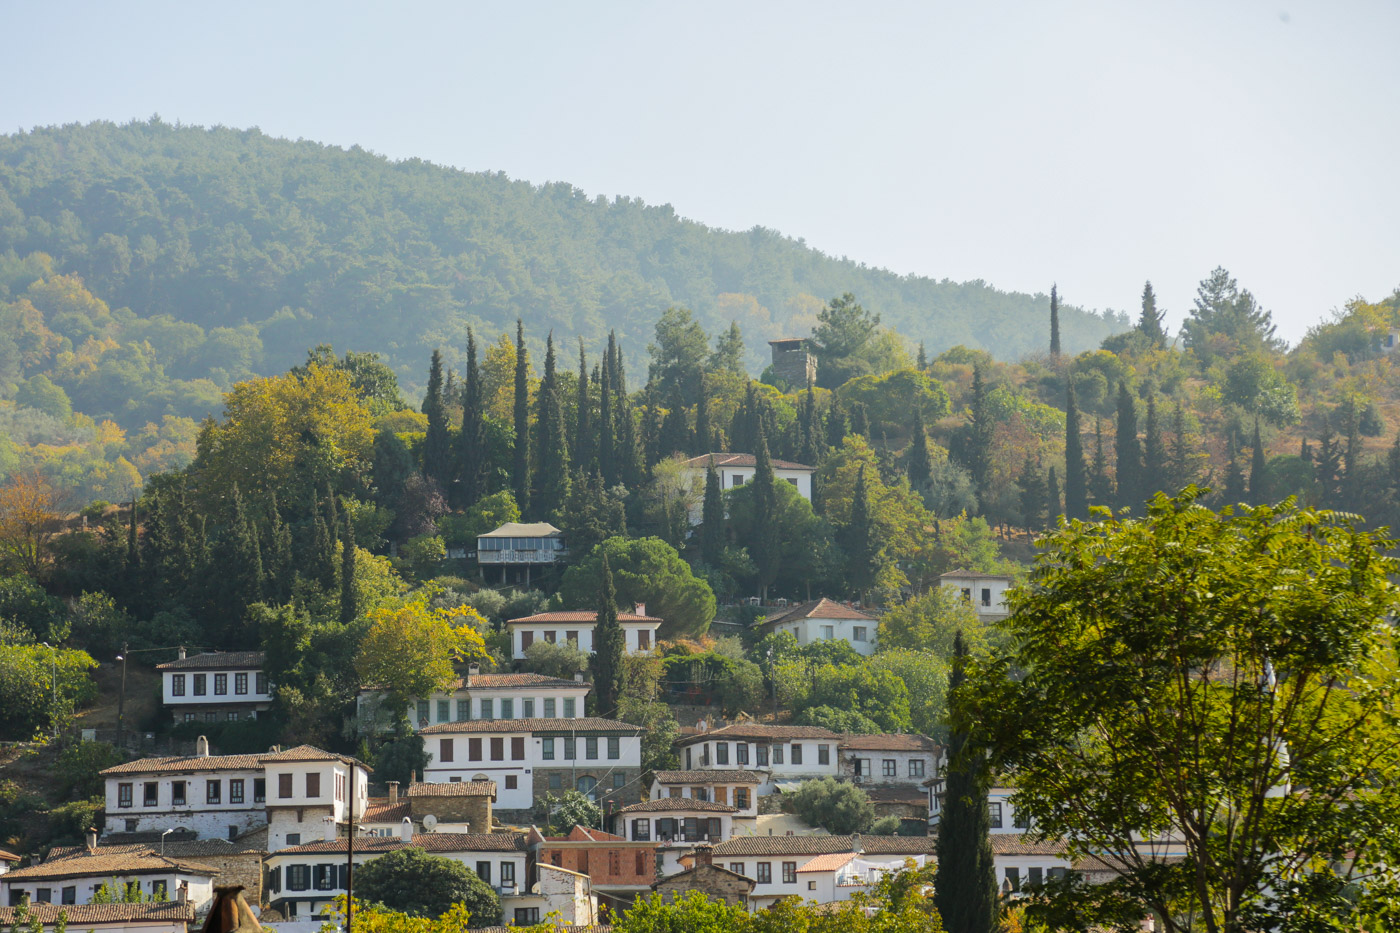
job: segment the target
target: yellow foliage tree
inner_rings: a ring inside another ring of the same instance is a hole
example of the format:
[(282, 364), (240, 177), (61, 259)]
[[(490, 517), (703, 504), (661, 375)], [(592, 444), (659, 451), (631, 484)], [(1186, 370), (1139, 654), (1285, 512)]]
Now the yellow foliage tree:
[(367, 614), (369, 628), (360, 645), (354, 666), (362, 685), (383, 689), (389, 710), (402, 710), (411, 699), (426, 697), (450, 684), (456, 676), (454, 662), (485, 662), (490, 659), (481, 633), (486, 621), (470, 607), (447, 609), (429, 607), (426, 593), (408, 599), (383, 602)]
[(0, 554), (6, 563), (36, 577), (48, 561), (48, 545), (59, 526), (59, 496), (46, 479), (35, 471), (15, 475), (0, 487)]

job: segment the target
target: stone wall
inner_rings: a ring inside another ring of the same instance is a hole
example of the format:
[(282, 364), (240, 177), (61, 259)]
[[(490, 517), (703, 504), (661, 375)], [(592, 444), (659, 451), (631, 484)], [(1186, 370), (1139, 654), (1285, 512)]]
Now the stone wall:
[(415, 796), (409, 797), (411, 819), (416, 823), (421, 824), (424, 816), (431, 814), (444, 822), (468, 822), (472, 832), (487, 833), (492, 832), (492, 804), (490, 796), (484, 795), (467, 796)]
[(752, 880), (712, 865), (702, 865), (677, 874), (655, 884), (653, 889), (667, 899), (679, 898), (692, 891), (697, 891), (731, 905), (744, 907), (754, 886)]

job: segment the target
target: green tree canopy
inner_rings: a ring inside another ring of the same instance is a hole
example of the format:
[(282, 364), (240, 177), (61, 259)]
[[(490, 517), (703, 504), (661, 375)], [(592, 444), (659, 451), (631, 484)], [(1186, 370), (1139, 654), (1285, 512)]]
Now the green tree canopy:
[(591, 554), (565, 571), (559, 593), (565, 607), (590, 607), (596, 604), (603, 554), (607, 554), (615, 583), (618, 601), (623, 611), (631, 612), (635, 604), (645, 603), (647, 614), (663, 620), (660, 638), (704, 635), (714, 617), (716, 606), (715, 597), (708, 584), (695, 576), (673, 547), (656, 537), (633, 539), (614, 537), (606, 540)]
[(388, 853), (355, 868), (355, 888), (358, 897), (413, 916), (432, 918), (440, 917), (458, 904), (463, 904), (470, 913), (470, 925), (475, 928), (499, 924), (501, 919), (500, 899), (494, 889), (458, 860), (426, 853), (423, 849), (410, 846)]
[(875, 817), (874, 808), (867, 793), (859, 786), (830, 777), (802, 782), (796, 791), (783, 795), (784, 809), (795, 814), (811, 825), (823, 827), (835, 835), (867, 832)]

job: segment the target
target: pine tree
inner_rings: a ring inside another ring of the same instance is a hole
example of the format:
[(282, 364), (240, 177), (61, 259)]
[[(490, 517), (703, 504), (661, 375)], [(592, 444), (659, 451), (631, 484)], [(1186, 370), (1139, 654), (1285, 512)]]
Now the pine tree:
[(981, 366), (974, 366), (970, 412), (970, 429), (967, 464), (975, 489), (979, 504), (985, 505), (990, 500), (990, 487), (992, 472), (991, 451), (994, 432), (994, 427), (987, 400), (987, 393)]
[(1047, 511), (1047, 491), (1040, 470), (1040, 465), (1028, 452), (1022, 469), (1019, 483), (1021, 487), (1021, 511), (1027, 530), (1037, 534), (1045, 528)]
[(849, 520), (843, 534), (843, 543), (848, 563), (847, 577), (853, 592), (858, 598), (862, 598), (874, 584), (878, 571), (877, 563), (878, 553), (870, 511), (870, 502), (866, 476), (866, 466), (863, 462), (859, 468), (854, 488)]
[(1117, 488), (1117, 504), (1118, 508), (1129, 507), (1140, 513), (1144, 497), (1142, 491), (1142, 459), (1140, 443), (1137, 434), (1136, 410), (1134, 400), (1125, 381), (1119, 381), (1115, 438), (1115, 461)]
[(586, 473), (594, 468), (594, 443), (591, 413), (591, 397), (586, 355), (581, 337), (579, 343), (579, 365), (576, 392), (576, 405), (572, 451), (572, 462), (575, 469), (582, 473)]
[(1064, 513), (1060, 493), (1060, 486), (1054, 465), (1049, 468), (1047, 483), (1046, 503), (1048, 522), (1053, 526)]
[(514, 404), (513, 417), (515, 434), (512, 469), (512, 486), (517, 505), (522, 515), (531, 514), (530, 504), (531, 478), (528, 379), (528, 358), (523, 336), (523, 321), (517, 319), (516, 360), (514, 378)]
[(690, 449), (696, 455), (710, 452), (714, 450), (714, 432), (710, 417), (710, 411), (708, 395), (708, 374), (701, 373), (700, 390), (696, 405), (696, 411), (694, 439)]
[(537, 488), (533, 497), (534, 513), (538, 518), (546, 520), (557, 516), (568, 496), (570, 479), (568, 442), (551, 331), (548, 337), (544, 371), (537, 397), (537, 431), (538, 447), (535, 459)]
[(928, 367), (926, 352), (924, 342), (920, 341), (917, 352), (916, 364), (919, 371), (926, 371)]
[(1107, 460), (1104, 448), (1100, 419), (1095, 417), (1095, 450), (1089, 474), (1088, 489), (1093, 505), (1111, 507), (1115, 492), (1113, 483), (1108, 471)]
[(1150, 281), (1146, 281), (1141, 300), (1141, 312), (1137, 326), (1137, 330), (1145, 336), (1154, 347), (1165, 347), (1167, 340), (1163, 325), (1164, 313), (1157, 311), (1155, 295)]
[(1168, 489), (1170, 485), (1170, 464), (1158, 418), (1155, 392), (1149, 394), (1144, 433), (1143, 450), (1143, 485), (1142, 492), (1144, 499), (1149, 499), (1159, 491), (1175, 492)]
[(1251, 505), (1263, 505), (1267, 498), (1266, 492), (1267, 468), (1259, 421), (1256, 416), (1253, 427), (1251, 465), (1249, 480), (1249, 501)]
[(700, 532), (701, 556), (702, 562), (711, 568), (719, 566), (725, 544), (725, 509), (723, 493), (718, 472), (715, 468), (714, 458), (710, 457), (707, 467), (705, 489), (702, 510), (702, 522)]
[(1056, 285), (1052, 285), (1050, 300), (1050, 353), (1053, 358), (1059, 358), (1061, 354), (1061, 349), (1058, 294)]
[(932, 464), (929, 456), (925, 426), (921, 409), (916, 405), (914, 413), (914, 422), (907, 460), (907, 474), (910, 485), (915, 491), (924, 492), (929, 486), (932, 475)]
[(483, 464), (484, 416), (480, 372), (477, 360), (477, 350), (473, 331), (469, 327), (467, 345), (467, 367), (464, 378), (462, 423), (458, 439), (458, 483), (452, 483), (456, 508), (466, 508), (482, 498)]
[(422, 412), (427, 416), (427, 426), (423, 450), (423, 474), (440, 488), (445, 488), (450, 484), (451, 458), (450, 442), (446, 420), (446, 408), (443, 386), (443, 370), (441, 352), (437, 348), (432, 353), (427, 391), (422, 406)]
[(1246, 490), (1244, 474), (1240, 466), (1235, 440), (1233, 434), (1229, 438), (1227, 444), (1227, 467), (1222, 505), (1234, 505), (1244, 502), (1246, 497)]
[[(956, 721), (949, 739), (944, 801), (935, 844), (936, 864), (933, 903), (948, 933), (994, 933), (999, 927), (1000, 906), (990, 835), (990, 818), (987, 800), (990, 784), (985, 758), (970, 746), (967, 728)], [(955, 637), (953, 660), (948, 686), (951, 697), (966, 680), (967, 648), (960, 630)]]
[(1079, 413), (1073, 381), (1069, 380), (1066, 393), (1066, 435), (1065, 514), (1071, 520), (1083, 520), (1087, 518), (1088, 497), (1087, 480)]
[(763, 602), (767, 602), (767, 590), (776, 579), (780, 566), (780, 542), (778, 538), (778, 496), (777, 483), (763, 426), (760, 421), (758, 428), (755, 474), (751, 493), (753, 508), (753, 537), (750, 543), (750, 555), (756, 564)]
[(594, 649), (590, 662), (593, 685), (592, 694), (595, 699), (597, 715), (604, 717), (616, 717), (619, 697), (623, 688), (625, 635), (618, 618), (616, 593), (607, 554), (603, 553), (600, 584), (594, 633)]
[(342, 625), (347, 626), (354, 622), (358, 614), (358, 607), (356, 591), (356, 548), (352, 521), (348, 511), (344, 511), (341, 534), (340, 610), (339, 617)]

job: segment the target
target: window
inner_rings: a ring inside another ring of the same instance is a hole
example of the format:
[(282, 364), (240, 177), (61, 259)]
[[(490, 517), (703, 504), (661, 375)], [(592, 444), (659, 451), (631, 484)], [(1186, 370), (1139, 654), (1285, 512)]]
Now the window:
[(527, 719), (534, 718), (535, 702), (533, 699), (524, 699), (522, 702), (522, 717)]
[(1014, 892), (1020, 890), (1019, 868), (1015, 867), (1006, 867), (1005, 872), (1006, 879), (1010, 884), (1011, 890)]
[(293, 777), (290, 773), (278, 775), (279, 798), (285, 799), (293, 797)]
[(218, 673), (214, 675), (214, 695), (221, 696), (227, 695), (227, 673)]
[(319, 772), (314, 772), (306, 774), (306, 796), (310, 799), (314, 799), (319, 797), (321, 793), (321, 776)]
[(1003, 827), (1002, 818), (1002, 808), (1000, 803), (989, 803), (988, 807), (990, 819), (989, 826), (994, 829), (999, 829)]
[(239, 717), (237, 711), (229, 711), (226, 715), (226, 721), (237, 721)]
[(562, 777), (558, 772), (548, 774), (548, 786), (551, 791), (562, 790)]
[(646, 860), (645, 853), (639, 850), (635, 852), (635, 856), (634, 873), (638, 876), (646, 876)]
[(52, 895), (51, 888), (37, 888), (36, 891), (35, 901), (38, 903), (52, 903)]
[(564, 738), (564, 760), (575, 760), (576, 756), (576, 739), (572, 736)]
[(1036, 886), (1043, 884), (1043, 870), (1040, 866), (1028, 867), (1028, 876), (1027, 881), (1029, 885)]
[(123, 822), (125, 831), (129, 833), (133, 833), (138, 831), (139, 820), (134, 819), (125, 819)]
[(556, 700), (552, 698), (546, 698), (543, 704), (544, 718), (556, 718)]
[(206, 804), (220, 804), (222, 793), (222, 781), (215, 779), (213, 780), (206, 780)]
[(834, 626), (828, 625), (820, 625), (821, 638), (825, 640), (830, 640), (834, 638)]
[(417, 721), (421, 724), (427, 724), (429, 721), (429, 703), (425, 700), (419, 700), (416, 705)]
[(172, 676), (171, 692), (173, 696), (184, 696), (186, 689), (186, 675), (182, 674), (176, 674)]
[(566, 641), (571, 644), (577, 647), (579, 639), (577, 631), (566, 631)]
[(316, 890), (330, 890), (336, 887), (337, 866), (333, 864), (322, 864), (316, 866), (314, 876)]
[(301, 844), (301, 833), (289, 833), (286, 838), (287, 846), (296, 846)]
[(867, 629), (863, 626), (853, 626), (852, 633), (852, 641), (862, 643), (867, 642)]
[(783, 883), (788, 884), (796, 883), (796, 874), (797, 862), (782, 862), (782, 879)]
[(769, 762), (769, 749), (767, 745), (755, 745), (756, 764), (759, 766), (767, 766)]
[(616, 736), (611, 736), (607, 738), (607, 756), (609, 760), (618, 760), (620, 757), (620, 738)]
[(441, 739), (439, 743), (439, 761), (443, 763), (448, 763), (453, 762), (453, 740), (449, 739)]
[(961, 591), (963, 598), (970, 601), (972, 598), (972, 590), (968, 587), (963, 587)]
[[(288, 865), (286, 875), (287, 886), (289, 890), (298, 891), (308, 890), (310, 886), (310, 867), (305, 865)], [(288, 839), (289, 845), (292, 839), (289, 835)]]
[(816, 891), (816, 884), (815, 880), (808, 880), (808, 891)]
[(626, 773), (622, 771), (615, 771), (613, 774), (613, 785), (614, 789), (620, 789), (626, 786)]
[(450, 721), (450, 701), (445, 699), (439, 699), (436, 703), (437, 722), (441, 723)]
[(576, 718), (576, 700), (573, 698), (567, 698), (563, 700), (563, 718)]
[(494, 719), (494, 699), (490, 698), (484, 698), (479, 701), (480, 714), (480, 718), (486, 720)]
[(186, 806), (186, 781), (172, 781), (172, 805), (177, 806)]
[(524, 652), (528, 650), (534, 643), (534, 632), (529, 630), (523, 630), (521, 633), (521, 651)]
[(689, 771), (692, 767), (692, 749), (688, 747), (685, 750), (685, 768)]
[(511, 737), (511, 760), (516, 761), (523, 761), (525, 758), (525, 738), (522, 736)]
[(736, 874), (743, 875), (745, 871), (745, 864), (741, 862), (731, 862), (728, 866), (730, 871)]
[(206, 695), (207, 674), (195, 674), (193, 677), (193, 694), (196, 696), (202, 696)]
[(230, 804), (243, 804), (245, 801), (245, 779), (231, 779), (229, 786), (229, 800)]
[(554, 760), (555, 756), (555, 739), (552, 737), (547, 737), (542, 740), (542, 760)]
[(893, 759), (884, 759), (882, 762), (882, 772), (884, 777), (892, 778), (897, 776), (897, 760)]
[(490, 885), (492, 876), (491, 869), (491, 863), (488, 861), (478, 861), (475, 865), (475, 872), (480, 879)]
[(504, 741), (504, 737), (491, 737), (490, 742), (490, 757), (492, 761), (505, 761)]
[(546, 630), (544, 633), (546, 643), (555, 644), (557, 640), (557, 635), (556, 631), (550, 630)]
[(66, 886), (61, 889), (61, 903), (65, 905), (76, 905), (76, 886)]
[(830, 764), (830, 749), (829, 745), (823, 744), (818, 744), (818, 764), (824, 766)]
[(268, 692), (266, 675), (260, 671), (255, 674), (255, 692), (260, 695), (266, 695)]
[(534, 925), (540, 923), (539, 910), (538, 906), (529, 908), (516, 908), (514, 912), (515, 926), (521, 926)]
[(518, 788), (518, 779), (516, 775), (507, 775), (505, 778), (505, 788), (509, 790), (516, 789)]
[(184, 712), (184, 722), (192, 722), (196, 720), (196, 714), (192, 712)]
[(478, 737), (472, 737), (468, 739), (468, 757), (470, 761), (482, 761), (482, 739)]
[(732, 487), (736, 487), (740, 486), (744, 484), (745, 480), (744, 476), (736, 474), (733, 477)]
[(514, 719), (514, 699), (502, 698), (500, 705), (500, 719)]
[(801, 765), (803, 762), (802, 745), (798, 743), (793, 743), (791, 747), (791, 764), (796, 765)]
[(578, 778), (576, 782), (576, 790), (588, 797), (591, 801), (596, 799), (596, 788), (597, 782), (595, 777), (585, 775)]
[(596, 736), (589, 736), (585, 738), (585, 758), (588, 760), (597, 760), (599, 751), (598, 740)]
[(470, 698), (461, 698), (456, 701), (456, 721), (469, 721), (471, 717), (470, 712)]
[(248, 690), (248, 677), (247, 673), (236, 673), (234, 679), (234, 689), (235, 695), (246, 695)]
[(145, 782), (143, 786), (143, 805), (149, 807), (158, 805), (158, 796), (159, 784), (156, 782)]
[(981, 603), (983, 607), (991, 607), (991, 588), (983, 588), (981, 592)]
[(638, 631), (637, 635), (638, 641), (638, 648), (642, 651), (646, 651), (650, 650), (651, 644), (651, 631), (642, 629)]
[(261, 803), (265, 802), (266, 796), (266, 780), (259, 778), (253, 780), (253, 803)]
[(767, 862), (757, 862), (756, 882), (760, 884), (771, 884), (772, 880), (771, 863)]
[(749, 792), (747, 788), (741, 787), (735, 788), (734, 799), (734, 806), (739, 809), (747, 809), (749, 806)]
[(118, 806), (124, 808), (128, 808), (132, 806), (132, 791), (133, 785), (130, 783), (120, 783), (118, 786)]
[(217, 713), (213, 711), (210, 711), (205, 713), (204, 717), (206, 722), (215, 722), (217, 717)]
[(500, 882), (503, 887), (512, 887), (516, 884), (515, 867), (515, 863), (508, 861), (504, 861), (500, 863)]
[(784, 746), (780, 745), (776, 745), (772, 747), (772, 764), (776, 766), (784, 764)]
[(749, 745), (745, 742), (740, 742), (735, 745), (736, 757), (736, 763), (740, 765), (749, 765)]
[(729, 744), (726, 742), (718, 742), (715, 746), (715, 758), (716, 764), (725, 765), (729, 764)]
[(925, 761), (922, 759), (911, 759), (908, 763), (908, 777), (925, 777)]
[(1020, 829), (1030, 829), (1030, 824), (1029, 817), (1021, 815), (1020, 813), (1013, 810), (1013, 827)]

